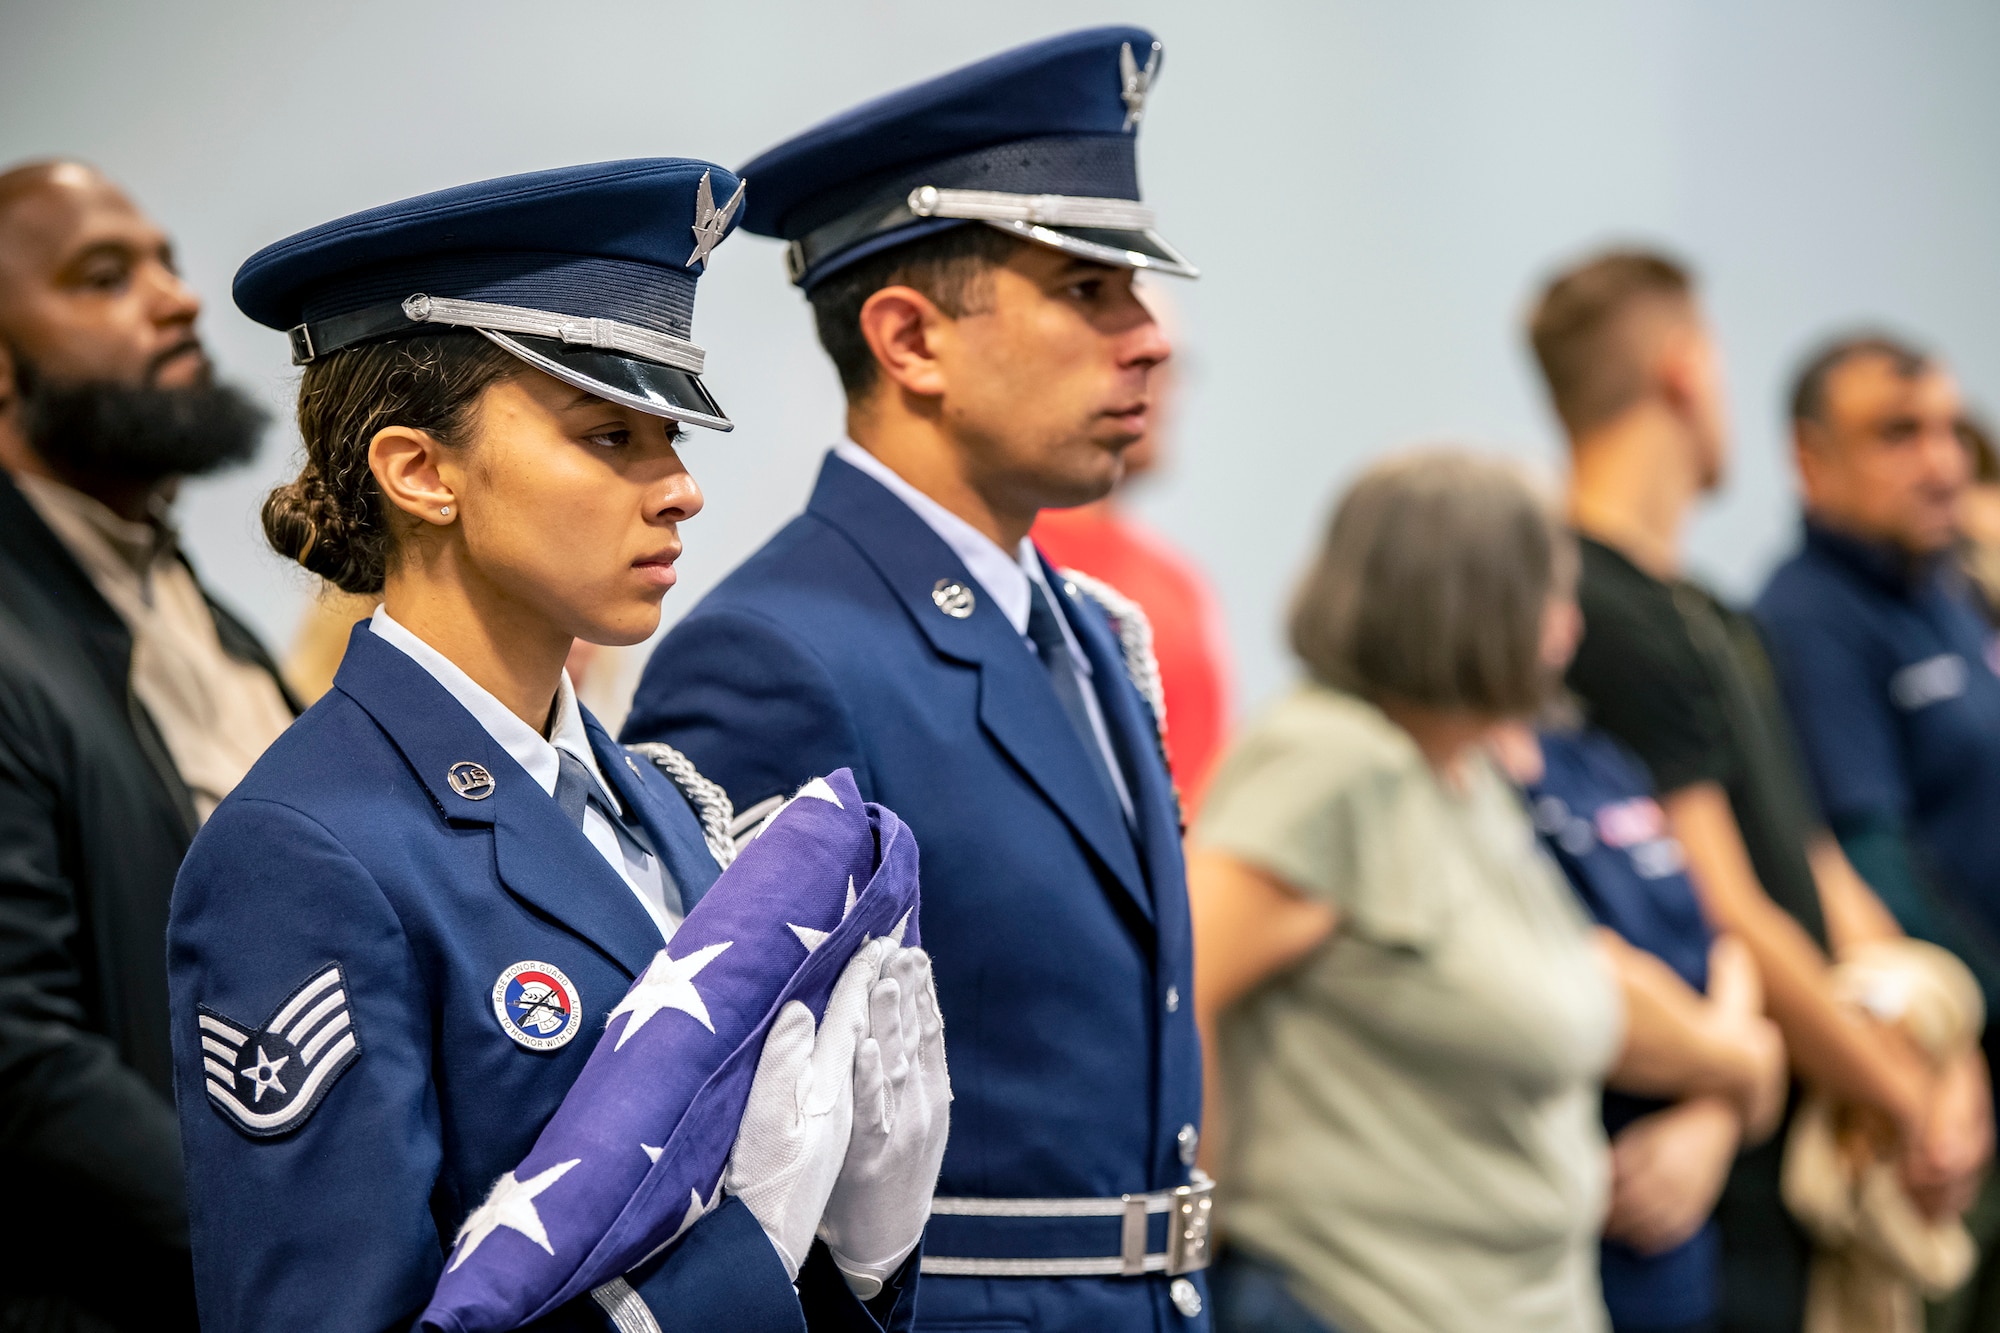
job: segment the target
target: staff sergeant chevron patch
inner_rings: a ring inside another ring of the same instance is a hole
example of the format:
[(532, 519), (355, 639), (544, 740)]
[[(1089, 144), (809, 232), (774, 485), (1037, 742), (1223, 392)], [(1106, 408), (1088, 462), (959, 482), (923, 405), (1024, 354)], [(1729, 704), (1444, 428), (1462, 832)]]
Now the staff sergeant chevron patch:
[(304, 1122), (331, 1086), (360, 1053), (341, 968), (329, 962), (301, 984), (260, 1028), (241, 1023), (203, 1005), (196, 1006), (210, 1103), (242, 1132), (259, 1138), (285, 1134)]

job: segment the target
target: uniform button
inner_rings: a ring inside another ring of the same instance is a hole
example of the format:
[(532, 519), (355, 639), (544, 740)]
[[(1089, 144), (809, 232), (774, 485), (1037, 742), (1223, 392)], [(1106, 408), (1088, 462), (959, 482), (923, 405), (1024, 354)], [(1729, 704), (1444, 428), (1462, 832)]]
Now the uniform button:
[(1180, 1159), (1183, 1165), (1192, 1166), (1196, 1158), (1199, 1140), (1199, 1132), (1191, 1123), (1182, 1125), (1176, 1137)]
[(1170, 1285), (1169, 1294), (1172, 1301), (1178, 1311), (1187, 1318), (1193, 1318), (1202, 1314), (1203, 1304), (1200, 1293), (1191, 1281), (1184, 1277), (1175, 1279)]
[(1177, 1012), (1180, 1004), (1180, 996), (1177, 986), (1170, 985), (1167, 989), (1165, 996), (1165, 1007), (1169, 1013)]

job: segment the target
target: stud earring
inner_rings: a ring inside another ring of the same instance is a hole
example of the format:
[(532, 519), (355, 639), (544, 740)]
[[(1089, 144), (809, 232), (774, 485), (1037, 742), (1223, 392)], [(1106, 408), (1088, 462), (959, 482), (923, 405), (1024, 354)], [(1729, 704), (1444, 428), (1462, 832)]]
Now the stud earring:
[(442, 506), (439, 510), (440, 515), (447, 517), (451, 514), (451, 506)]

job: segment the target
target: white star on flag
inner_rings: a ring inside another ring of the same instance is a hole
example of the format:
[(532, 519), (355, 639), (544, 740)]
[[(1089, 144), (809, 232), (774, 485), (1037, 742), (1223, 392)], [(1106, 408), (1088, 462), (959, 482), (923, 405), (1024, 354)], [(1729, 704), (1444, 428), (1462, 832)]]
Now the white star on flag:
[[(690, 1189), (690, 1205), (682, 1221), (670, 1237), (651, 1253), (656, 1254), (684, 1234), (697, 1221), (718, 1206), (723, 1193), (723, 1182), (719, 1177), (710, 1199), (703, 1201), (696, 1190)], [(656, 1147), (641, 1141), (639, 1145), (651, 1162), (657, 1164), (664, 1153), (664, 1146)]]
[(793, 800), (809, 798), (821, 800), (833, 804), (838, 808), (845, 808), (836, 793), (823, 777), (815, 777), (801, 788)]
[(502, 1227), (515, 1230), (533, 1241), (553, 1257), (555, 1252), (550, 1243), (533, 1200), (579, 1163), (580, 1158), (556, 1164), (521, 1183), (510, 1170), (499, 1178), (485, 1202), (468, 1217), (457, 1238), (461, 1248), (447, 1271), (456, 1270), (492, 1232)]
[(784, 810), (796, 801), (809, 798), (826, 801), (841, 809), (845, 809), (837, 794), (823, 778), (815, 777), (790, 798), (782, 802), (759, 822), (746, 841), (754, 841), (764, 833)]
[(613, 1048), (618, 1050), (655, 1015), (666, 1008), (688, 1013), (712, 1033), (714, 1028), (705, 1004), (691, 980), (715, 957), (730, 947), (733, 941), (725, 941), (698, 950), (682, 959), (672, 959), (664, 949), (658, 954), (641, 979), (612, 1010), (606, 1021), (623, 1013), (630, 1015)]
[[(787, 927), (792, 931), (809, 954), (815, 951), (832, 934), (831, 930), (820, 930), (788, 922)], [(846, 896), (841, 921), (845, 920), (856, 904), (857, 896), (854, 880), (850, 874), (847, 881)]]
[(723, 1192), (723, 1181), (719, 1177), (711, 1196), (707, 1201), (702, 1200), (697, 1191), (690, 1189), (690, 1206), (680, 1225), (660, 1248), (677, 1240), (684, 1234), (700, 1219), (719, 1205)]

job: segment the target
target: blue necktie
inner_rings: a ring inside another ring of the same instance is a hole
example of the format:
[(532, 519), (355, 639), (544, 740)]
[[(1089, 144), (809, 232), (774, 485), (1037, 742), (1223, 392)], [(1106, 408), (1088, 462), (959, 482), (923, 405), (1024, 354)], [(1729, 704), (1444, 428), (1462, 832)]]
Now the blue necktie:
[(1032, 597), (1027, 629), (1027, 635), (1050, 678), (1061, 706), (1091, 762), (1091, 766), (1116, 808), (1123, 814), (1123, 806), (1105, 762), (1104, 752), (1090, 718), (1083, 695), (1084, 686), (1055, 611), (1038, 581), (1030, 580)]
[(554, 795), (558, 805), (580, 832), (584, 829), (585, 810), (595, 804), (620, 837), (648, 856), (654, 855), (650, 841), (642, 825), (627, 819), (608, 802), (601, 786), (585, 765), (568, 751), (558, 747), (559, 771)]

